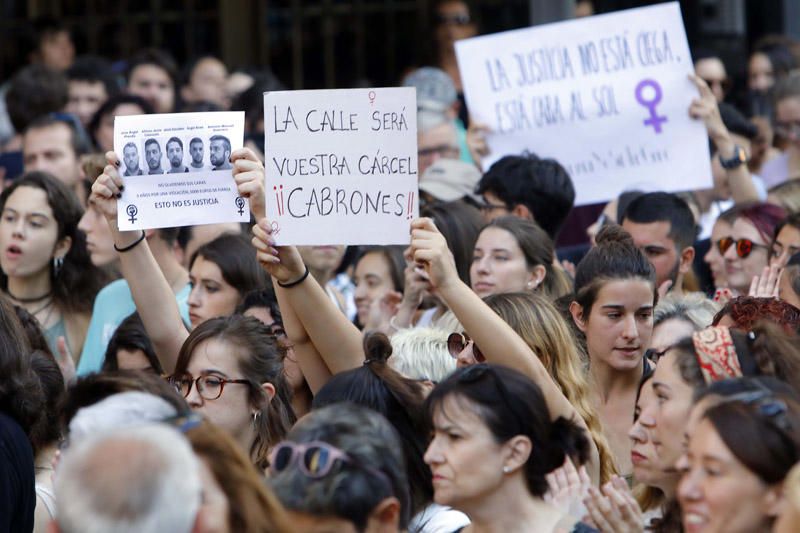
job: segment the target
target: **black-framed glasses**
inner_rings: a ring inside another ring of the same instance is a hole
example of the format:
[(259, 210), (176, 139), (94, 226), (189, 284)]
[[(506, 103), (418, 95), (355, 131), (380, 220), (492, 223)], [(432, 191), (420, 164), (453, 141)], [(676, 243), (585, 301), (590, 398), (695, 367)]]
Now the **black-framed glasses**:
[(744, 259), (748, 257), (755, 249), (760, 248), (768, 249), (768, 246), (756, 243), (749, 239), (744, 238), (736, 240), (731, 237), (723, 237), (716, 242), (717, 247), (721, 255), (724, 255), (731, 246), (735, 245), (735, 250), (738, 257)]
[(475, 360), (481, 363), (486, 361), (485, 357), (477, 346), (466, 333), (461, 333), (455, 332), (448, 335), (447, 342), (448, 351), (453, 358), (457, 359), (459, 355), (468, 345), (471, 341), (474, 344), (472, 349)]
[(488, 201), (482, 197), (480, 202), (478, 202), (478, 206), (481, 211), (490, 211), (495, 209), (499, 209), (508, 210), (509, 208), (507, 204), (502, 203), (498, 204), (494, 204)]
[(390, 492), (394, 492), (392, 483), (387, 475), (380, 470), (367, 465), (362, 464), (346, 452), (330, 444), (320, 441), (313, 441), (306, 443), (299, 443), (288, 441), (283, 441), (274, 447), (270, 457), (270, 470), (273, 474), (277, 474), (295, 465), (306, 476), (313, 479), (320, 479), (330, 474), (337, 462), (346, 463), (363, 470), (382, 480)]
[(196, 386), (199, 395), (206, 400), (217, 400), (222, 394), (226, 384), (242, 384), (249, 385), (251, 382), (245, 379), (228, 379), (213, 375), (202, 375), (195, 378), (188, 374), (176, 376), (168, 376), (168, 380), (185, 399), (191, 393), (192, 385)]

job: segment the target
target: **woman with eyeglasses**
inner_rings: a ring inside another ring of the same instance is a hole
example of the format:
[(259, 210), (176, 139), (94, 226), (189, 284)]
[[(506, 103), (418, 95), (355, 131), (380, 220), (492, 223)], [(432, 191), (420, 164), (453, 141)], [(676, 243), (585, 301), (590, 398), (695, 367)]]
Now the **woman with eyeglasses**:
[(706, 410), (689, 437), (687, 455), (678, 466), (682, 473), (677, 493), (683, 516), (683, 529), (687, 532), (703, 532), (722, 531), (734, 533), (757, 533), (770, 530), (784, 503), (782, 487), (784, 479), (792, 466), (800, 460), (800, 405), (792, 398), (775, 394), (758, 393), (742, 395), (741, 399), (729, 398)]
[(76, 357), (80, 354), (85, 338), (95, 296), (109, 279), (106, 273), (93, 265), (87, 250), (85, 235), (77, 228), (83, 211), (74, 193), (52, 175), (42, 172), (31, 172), (22, 176), (0, 194), (0, 247), (2, 251), (0, 258), (0, 288), (18, 305), (34, 315), (41, 325), (52, 354), (61, 354), (57, 340), (63, 336), (67, 351)]
[(376, 412), (353, 404), (343, 403), (314, 410), (295, 425), (284, 441), (273, 449), (270, 465), (270, 485), (288, 512), (289, 520), (297, 531), (333, 531), (345, 533), (392, 533), (406, 530), (411, 516), (411, 504), (399, 437), (390, 424)]
[(773, 90), (774, 114), (774, 126), (775, 134), (786, 141), (787, 147), (782, 154), (768, 161), (763, 165), (761, 175), (767, 185), (771, 187), (786, 181), (800, 177), (800, 74), (794, 72), (777, 82)]
[(727, 241), (730, 237), (733, 224), (738, 215), (740, 207), (734, 206), (720, 214), (714, 222), (709, 239), (709, 247), (708, 252), (704, 255), (703, 260), (708, 266), (712, 276), (715, 292), (723, 291), (728, 285), (723, 254), (720, 244), (724, 238)]
[(505, 216), (493, 220), (482, 229), (475, 244), (470, 271), (471, 288), (482, 298), (492, 294), (527, 291), (538, 291), (553, 300), (571, 292), (571, 283), (564, 272), (553, 265), (554, 249), (552, 240), (535, 222), (514, 216)]
[(762, 203), (749, 206), (740, 210), (732, 226), (730, 235), (717, 240), (717, 246), (724, 259), (728, 288), (736, 295), (744, 295), (748, 294), (754, 276), (761, 275), (764, 267), (768, 266), (769, 250), (775, 228), (785, 218), (785, 213), (782, 208), (769, 204)]
[(586, 462), (589, 452), (589, 443), (583, 428), (562, 417), (552, 418), (541, 389), (526, 376), (506, 367), (482, 364), (460, 369), (435, 387), (425, 403), (433, 430), (433, 436), (425, 455), (433, 475), (435, 501), (442, 505), (449, 505), (467, 514), (473, 523), (462, 531), (503, 531), (570, 532), (595, 531), (543, 499), (548, 489), (546, 475), (559, 467), (570, 457), (577, 465)]
[[(282, 354), (270, 330), (256, 319), (241, 316), (213, 317), (233, 313), (243, 293), (252, 288), (246, 280), (264, 279), (264, 274), (252, 256), (252, 248), (238, 236), (222, 236), (195, 252), (190, 274), (193, 286), (190, 307), (194, 312), (192, 319), (193, 331), (189, 334), (182, 322), (172, 291), (150, 252), (142, 232), (118, 230), (116, 223), (117, 199), (123, 184), (116, 167), (117, 154), (107, 153), (109, 164), (92, 187), (92, 200), (106, 216), (120, 254), (121, 269), (129, 284), (140, 315), (164, 369), (172, 372), (171, 380), (193, 408), (227, 431), (250, 456), (255, 465), (263, 468), (267, 465), (269, 448), (281, 440), (295, 419), (291, 407), (290, 392), (283, 373)], [(234, 174), (241, 195), (248, 197), (253, 190), (261, 193), (253, 202), (263, 208), (263, 166), (251, 151), (245, 149), (233, 152)], [(232, 265), (231, 271), (239, 274), (226, 278), (224, 265)]]

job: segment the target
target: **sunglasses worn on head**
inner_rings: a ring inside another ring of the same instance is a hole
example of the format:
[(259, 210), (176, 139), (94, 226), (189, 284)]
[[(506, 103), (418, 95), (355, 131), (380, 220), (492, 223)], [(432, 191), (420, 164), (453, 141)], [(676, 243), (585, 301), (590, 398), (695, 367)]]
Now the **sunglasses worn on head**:
[(477, 346), (469, 337), (466, 333), (459, 333), (455, 332), (448, 335), (447, 344), (448, 350), (451, 356), (457, 359), (460, 353), (467, 347), (470, 342), (473, 342), (473, 356), (477, 362), (482, 363), (486, 361), (485, 357)]
[(393, 492), (391, 481), (385, 473), (375, 468), (361, 464), (344, 451), (325, 442), (319, 441), (314, 441), (306, 443), (297, 443), (289, 441), (284, 441), (275, 446), (270, 457), (270, 469), (273, 474), (279, 473), (294, 465), (306, 476), (313, 479), (319, 479), (329, 475), (337, 461), (349, 464), (365, 471), (380, 479)]
[(724, 255), (729, 248), (733, 245), (735, 245), (735, 250), (738, 257), (743, 259), (748, 257), (756, 248), (769, 248), (765, 245), (756, 243), (749, 239), (743, 238), (735, 241), (732, 237), (724, 237), (715, 242), (721, 255)]

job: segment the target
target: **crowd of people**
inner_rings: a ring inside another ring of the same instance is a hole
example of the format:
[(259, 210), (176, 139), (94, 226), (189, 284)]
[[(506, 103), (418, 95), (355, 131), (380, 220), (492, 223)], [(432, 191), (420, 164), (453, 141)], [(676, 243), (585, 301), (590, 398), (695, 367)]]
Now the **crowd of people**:
[[(710, 50), (694, 50), (697, 97), (686, 111), (707, 129), (714, 188), (687, 192), (626, 191), (608, 203), (589, 228), (573, 224), (575, 185), (560, 162), (530, 153), (506, 155), (485, 169), (487, 128), (469, 120), (452, 43), (479, 33), (465, 1), (441, 0), (435, 4), (437, 61), (404, 74), (397, 83), (417, 88), (420, 218), (410, 221), (410, 246), (277, 246), (266, 211), (262, 93), (283, 86), (268, 71), (233, 71), (216, 57), (200, 57), (179, 68), (166, 51), (145, 49), (119, 66), (96, 57), (76, 57), (68, 31), (53, 20), (37, 20), (29, 63), (0, 88), (3, 189), (0, 195), (0, 532), (466, 532), (792, 532), (800, 521), (800, 44), (782, 36), (767, 36), (756, 43), (747, 62), (746, 87), (734, 92), (723, 61)], [(125, 186), (124, 153), (113, 153), (113, 118), (122, 115), (245, 110), (245, 146), (217, 157), (253, 210), (251, 224), (220, 224), (128, 232), (117, 228), (117, 203)], [(561, 246), (564, 234), (580, 235), (584, 244)], [(580, 14), (591, 15), (591, 2), (580, 1)]]

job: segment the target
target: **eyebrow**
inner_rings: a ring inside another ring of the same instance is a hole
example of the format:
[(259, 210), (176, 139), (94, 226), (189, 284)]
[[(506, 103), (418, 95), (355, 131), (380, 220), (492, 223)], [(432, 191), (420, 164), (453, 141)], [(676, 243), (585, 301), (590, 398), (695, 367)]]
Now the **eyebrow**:
[(654, 390), (655, 389), (658, 388), (663, 388), (668, 390), (672, 390), (671, 389), (667, 384), (659, 382), (654, 381), (652, 386)]
[[(48, 219), (50, 218), (47, 214), (38, 212), (31, 212), (33, 213), (28, 213), (28, 216), (35, 216), (42, 217)], [(18, 214), (20, 213), (16, 210), (10, 207), (6, 207), (2, 210), (4, 211), (8, 211), (14, 214)]]
[(225, 378), (229, 377), (226, 373), (220, 370), (216, 369), (204, 369), (200, 371), (199, 375), (202, 376), (206, 376), (212, 374), (217, 374)]

